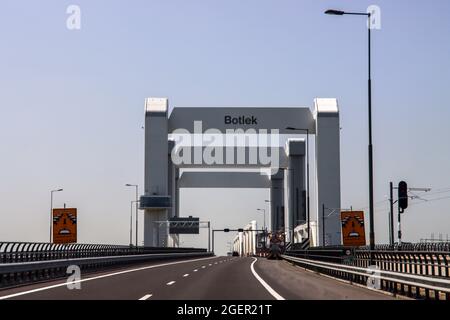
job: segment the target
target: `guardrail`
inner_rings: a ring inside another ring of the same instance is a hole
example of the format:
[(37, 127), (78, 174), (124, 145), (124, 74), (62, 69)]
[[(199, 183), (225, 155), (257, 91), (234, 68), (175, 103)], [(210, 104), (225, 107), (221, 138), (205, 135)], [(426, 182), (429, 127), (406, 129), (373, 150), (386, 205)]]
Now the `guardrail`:
[[(306, 268), (338, 278), (365, 285), (369, 280), (380, 279), (378, 289), (418, 299), (450, 300), (450, 250), (435, 251), (423, 249), (431, 249), (436, 247), (415, 245), (406, 247), (413, 250), (406, 250), (404, 246), (396, 248), (399, 250), (390, 250), (390, 246), (379, 246), (373, 252), (365, 248), (332, 247), (318, 248), (311, 248), (307, 250), (293, 250), (286, 252), (283, 258)], [(373, 259), (373, 266), (370, 265), (371, 254)], [(438, 247), (444, 249), (446, 247)]]
[(111, 267), (155, 260), (162, 260), (210, 256), (213, 254), (205, 249), (189, 248), (167, 248), (145, 247), (135, 247), (112, 245), (93, 245), (77, 244), (59, 245), (46, 243), (0, 242), (0, 288), (12, 287), (25, 284), (50, 280), (70, 276), (66, 273), (69, 266), (75, 265), (84, 271), (95, 271)]

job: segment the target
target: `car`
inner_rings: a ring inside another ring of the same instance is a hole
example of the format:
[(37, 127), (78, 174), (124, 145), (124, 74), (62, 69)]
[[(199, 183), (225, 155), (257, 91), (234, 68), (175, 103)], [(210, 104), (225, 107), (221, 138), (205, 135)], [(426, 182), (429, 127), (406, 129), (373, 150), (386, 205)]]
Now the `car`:
[(237, 251), (233, 251), (232, 256), (239, 256), (239, 253)]

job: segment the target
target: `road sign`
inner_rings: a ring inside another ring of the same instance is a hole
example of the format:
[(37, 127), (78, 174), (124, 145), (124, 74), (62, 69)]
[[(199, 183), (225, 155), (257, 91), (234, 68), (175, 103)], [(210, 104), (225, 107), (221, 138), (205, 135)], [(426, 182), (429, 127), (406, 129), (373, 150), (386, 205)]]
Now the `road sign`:
[(365, 232), (364, 223), (364, 211), (342, 211), (341, 214), (342, 231), (343, 243), (344, 246), (365, 246), (366, 244)]
[(53, 211), (53, 243), (59, 244), (72, 243), (77, 243), (77, 208), (54, 208)]
[(169, 233), (172, 234), (199, 234), (199, 218), (187, 217), (174, 217), (169, 219)]

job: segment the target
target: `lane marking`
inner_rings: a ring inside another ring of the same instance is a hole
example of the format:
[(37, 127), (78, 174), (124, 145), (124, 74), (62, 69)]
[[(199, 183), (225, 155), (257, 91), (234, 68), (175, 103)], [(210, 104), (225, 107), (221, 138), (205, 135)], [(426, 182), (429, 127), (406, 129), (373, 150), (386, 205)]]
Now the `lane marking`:
[(197, 272), (198, 270), (199, 269), (194, 269), (193, 272)]
[(148, 300), (151, 296), (152, 298), (152, 294), (148, 294), (139, 299), (140, 300)]
[(254, 258), (254, 260), (251, 265), (251, 270), (256, 279), (260, 282), (269, 293), (277, 300), (285, 300), (285, 298), (280, 295), (263, 280), (257, 273), (254, 268), (254, 264), (257, 262), (257, 258)]
[[(215, 257), (210, 257), (206, 258), (203, 258), (190, 260), (186, 260), (149, 266), (138, 268), (121, 271), (88, 278), (69, 282), (72, 284), (90, 281), (105, 278), (123, 274), (151, 269), (155, 268), (168, 266), (186, 263), (207, 260), (217, 258)], [(25, 291), (12, 294), (4, 296), (0, 296), (0, 300), (3, 300), (15, 297), (24, 295), (38, 292), (52, 289), (60, 287), (67, 286), (66, 282), (57, 284), (43, 287)]]
[(212, 264), (209, 264), (209, 266), (212, 266)]
[(168, 286), (169, 286), (173, 285), (176, 281), (171, 281), (166, 284)]
[(188, 274), (184, 274), (183, 277), (188, 277), (190, 275)]
[(207, 267), (205, 266), (200, 267), (203, 269)]

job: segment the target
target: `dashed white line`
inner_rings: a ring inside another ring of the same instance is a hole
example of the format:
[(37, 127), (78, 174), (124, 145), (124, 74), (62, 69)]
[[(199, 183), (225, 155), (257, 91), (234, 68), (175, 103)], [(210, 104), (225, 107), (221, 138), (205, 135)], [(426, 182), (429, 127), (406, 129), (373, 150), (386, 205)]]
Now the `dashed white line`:
[(197, 272), (198, 270), (199, 269), (194, 269), (193, 272)]
[(166, 284), (166, 285), (170, 286), (174, 284), (176, 281), (171, 281)]
[(254, 264), (256, 263), (257, 259), (258, 258), (253, 258), (256, 259), (252, 262), (251, 266), (251, 270), (256, 279), (260, 282), (269, 293), (277, 300), (285, 300), (285, 298), (280, 295), (263, 280), (256, 272), (254, 268)]
[(209, 264), (209, 266), (212, 266), (212, 264)]
[(152, 294), (148, 294), (139, 299), (140, 300), (148, 300), (151, 296), (152, 298)]
[[(83, 279), (74, 281), (73, 280), (72, 284), (95, 280), (124, 274), (141, 271), (155, 268), (186, 263), (190, 263), (192, 262), (213, 259), (213, 257), (203, 258), (173, 262), (154, 265), (137, 268), (116, 272), (106, 274)], [(25, 291), (12, 294), (4, 296), (0, 296), (0, 300), (3, 300), (38, 292), (52, 289), (68, 285), (64, 280), (64, 282), (53, 285), (47, 286)]]
[(184, 274), (183, 277), (188, 277), (190, 275), (188, 274)]
[(207, 267), (205, 266), (200, 267), (203, 269)]

